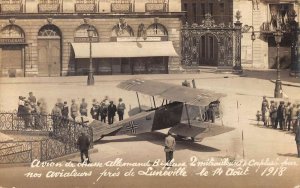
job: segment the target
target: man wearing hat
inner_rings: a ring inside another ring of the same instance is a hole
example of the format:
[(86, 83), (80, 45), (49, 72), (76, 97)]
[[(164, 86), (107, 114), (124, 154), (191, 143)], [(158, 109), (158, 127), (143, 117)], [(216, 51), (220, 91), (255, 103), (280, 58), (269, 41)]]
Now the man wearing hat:
[(75, 119), (78, 115), (78, 107), (76, 103), (75, 104), (75, 99), (72, 99), (71, 110), (70, 108), (71, 113), (71, 117), (72, 117), (74, 121)]
[(277, 113), (277, 119), (275, 125), (276, 123), (275, 127), (277, 128), (279, 122), (280, 127), (280, 130), (283, 130), (283, 125), (285, 118), (285, 110), (284, 101), (280, 101), (280, 105), (278, 106)]
[(93, 103), (92, 109), (91, 107), (90, 112), (90, 113), (93, 119), (98, 120), (99, 120), (99, 114), (100, 110), (99, 112), (99, 106), (96, 102), (95, 100)]
[(51, 115), (53, 122), (53, 130), (55, 135), (58, 132), (59, 124), (60, 121), (59, 121), (62, 115), (61, 108), (60, 110), (59, 105), (57, 102), (52, 110)]
[(81, 157), (81, 162), (83, 163), (85, 161), (83, 156), (84, 154), (87, 161), (87, 163), (90, 163), (88, 151), (90, 146), (90, 142), (88, 137), (86, 136), (84, 132), (81, 132), (80, 136), (78, 137), (77, 144), (79, 148)]
[(114, 102), (112, 101), (110, 101), (110, 103), (107, 109), (108, 121), (109, 124), (113, 124), (114, 120), (114, 117), (116, 113), (117, 109), (116, 110), (116, 105), (112, 103)]
[(124, 112), (124, 111), (126, 108), (125, 104), (122, 102), (122, 98), (119, 98), (119, 102), (117, 106), (117, 111), (119, 119), (119, 121), (123, 120)]
[(170, 163), (173, 159), (173, 153), (175, 150), (175, 144), (176, 146), (175, 138), (170, 134), (172, 133), (168, 133), (168, 135), (165, 139), (165, 146), (164, 150), (166, 154), (166, 160), (167, 166), (171, 166)]
[(300, 158), (300, 126), (299, 123), (296, 127), (296, 132), (295, 130), (296, 135), (295, 133), (295, 139), (297, 147), (298, 158)]
[(69, 108), (67, 104), (67, 101), (64, 101), (64, 105), (62, 109), (62, 116), (66, 119), (68, 119), (69, 115)]

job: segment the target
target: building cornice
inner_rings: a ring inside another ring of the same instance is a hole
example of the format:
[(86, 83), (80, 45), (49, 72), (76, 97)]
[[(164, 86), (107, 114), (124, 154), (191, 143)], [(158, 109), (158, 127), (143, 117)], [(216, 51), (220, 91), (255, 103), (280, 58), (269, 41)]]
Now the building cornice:
[(27, 13), (9, 14), (1, 15), (0, 13), (0, 19), (8, 19), (14, 17), (12, 18), (21, 19), (42, 19), (52, 17), (50, 18), (63, 19), (74, 19), (79, 18), (77, 19), (86, 18), (98, 19), (113, 18), (118, 18), (122, 17), (131, 18), (151, 18), (155, 17), (174, 18), (181, 18), (185, 16), (185, 12), (172, 12), (152, 13), (148, 13), (142, 12), (140, 13), (121, 13), (123, 14), (117, 13), (66, 13), (47, 13), (49, 14), (43, 13)]

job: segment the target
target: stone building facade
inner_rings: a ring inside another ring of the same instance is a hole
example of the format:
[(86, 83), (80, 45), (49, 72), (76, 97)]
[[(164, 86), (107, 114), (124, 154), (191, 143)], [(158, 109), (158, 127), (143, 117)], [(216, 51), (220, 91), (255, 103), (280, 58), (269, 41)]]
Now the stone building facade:
[(273, 33), (278, 29), (280, 29), (284, 32), (279, 52), (281, 68), (285, 68), (289, 69), (293, 63), (291, 58), (293, 42), (295, 41), (292, 34), (289, 20), (293, 20), (299, 23), (300, 19), (300, 5), (298, 1), (292, 0), (281, 0), (277, 1), (269, 0), (237, 0), (239, 1), (234, 1), (233, 12), (240, 10), (242, 16), (240, 20), (243, 24), (243, 28), (242, 49), (241, 59), (243, 67), (258, 69), (276, 69), (276, 44)]
[[(105, 0), (98, 1), (90, 0), (2, 0), (0, 8), (0, 58), (1, 76), (51, 76), (84, 75), (88, 73), (90, 52), (89, 44), (91, 39), (93, 69), (95, 74), (133, 74), (156, 73), (170, 73), (179, 69), (180, 65), (180, 31), (184, 14), (181, 10), (181, 0), (175, 0), (170, 1), (160, 0)], [(93, 31), (93, 36), (89, 39), (87, 31), (90, 27)]]

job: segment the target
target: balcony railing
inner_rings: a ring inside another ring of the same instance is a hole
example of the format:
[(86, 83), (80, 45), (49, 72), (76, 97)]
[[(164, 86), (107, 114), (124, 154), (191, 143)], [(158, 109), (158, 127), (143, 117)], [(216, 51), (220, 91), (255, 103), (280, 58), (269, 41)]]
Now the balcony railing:
[(145, 11), (148, 12), (167, 12), (167, 3), (146, 3), (145, 6)]
[(116, 13), (129, 13), (133, 11), (133, 4), (131, 3), (112, 3), (111, 6), (111, 12)]
[(38, 12), (41, 13), (57, 13), (62, 11), (60, 11), (60, 7), (61, 7), (59, 3), (52, 4), (48, 3), (42, 3), (38, 4)]
[(75, 12), (78, 13), (90, 13), (97, 12), (97, 5), (94, 3), (76, 3), (75, 6)]
[(6, 4), (5, 2), (4, 4), (0, 4), (0, 11), (2, 14), (13, 13), (22, 13), (23, 11), (23, 4), (21, 3), (14, 3), (16, 4), (8, 3)]

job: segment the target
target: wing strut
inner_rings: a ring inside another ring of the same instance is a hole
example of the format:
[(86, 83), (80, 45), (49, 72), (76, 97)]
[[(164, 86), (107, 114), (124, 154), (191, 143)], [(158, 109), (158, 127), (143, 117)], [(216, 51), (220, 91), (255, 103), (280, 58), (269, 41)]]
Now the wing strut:
[(154, 108), (156, 108), (156, 105), (154, 96), (152, 96), (154, 105)]
[(140, 113), (142, 111), (141, 108), (139, 97), (138, 92), (136, 92), (138, 102), (139, 106)]
[(188, 120), (189, 127), (191, 128), (190, 120), (188, 111), (187, 104), (185, 102), (185, 107)]
[(165, 99), (163, 99), (161, 106), (163, 106), (165, 101)]

